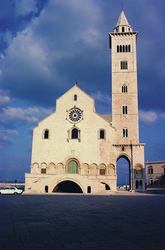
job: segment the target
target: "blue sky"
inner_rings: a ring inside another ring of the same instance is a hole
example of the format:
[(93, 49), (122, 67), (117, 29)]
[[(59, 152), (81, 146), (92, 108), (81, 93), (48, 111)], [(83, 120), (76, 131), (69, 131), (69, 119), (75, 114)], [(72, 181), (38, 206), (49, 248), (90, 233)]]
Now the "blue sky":
[(122, 6), (129, 23), (134, 31), (138, 31), (137, 49), (139, 106), (140, 142), (145, 144), (145, 161), (158, 161), (165, 160), (165, 103), (164, 99), (165, 93), (165, 53), (164, 40), (165, 18), (164, 14), (165, 2), (161, 0), (119, 0), (115, 1), (109, 0), (0, 0), (0, 152), (1, 156), (0, 167), (0, 181), (16, 179), (23, 182), (25, 172), (30, 172), (32, 136), (32, 130), (40, 121), (55, 110), (55, 100), (74, 85), (77, 79), (78, 86), (90, 95), (95, 98), (96, 109), (99, 114), (111, 114), (111, 74), (110, 69), (111, 61), (108, 35), (116, 25)]

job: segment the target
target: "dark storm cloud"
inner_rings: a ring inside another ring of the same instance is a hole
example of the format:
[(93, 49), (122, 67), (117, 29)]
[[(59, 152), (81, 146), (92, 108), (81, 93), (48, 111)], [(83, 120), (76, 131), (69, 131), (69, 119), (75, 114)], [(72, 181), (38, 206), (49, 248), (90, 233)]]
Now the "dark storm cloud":
[(67, 88), (72, 86), (76, 80), (85, 85), (91, 86), (91, 82), (95, 82), (95, 86), (99, 85), (99, 80), (106, 82), (105, 77), (106, 73), (108, 58), (103, 52), (105, 50), (100, 46), (105, 39), (102, 33), (100, 26), (102, 22), (102, 15), (98, 5), (91, 1), (85, 5), (82, 1), (78, 2), (72, 1), (64, 5), (63, 1), (58, 2), (50, 1), (39, 17), (35, 19), (33, 23), (26, 29), (18, 33), (16, 37), (10, 41), (10, 44), (2, 61), (2, 83), (5, 88), (10, 89), (12, 95), (19, 98), (27, 99), (36, 104), (54, 104), (55, 98), (59, 97), (59, 94), (64, 92)]
[[(23, 30), (18, 32), (16, 36), (8, 41), (9, 45), (5, 52), (5, 56), (1, 59), (2, 69), (2, 74), (1, 81), (3, 87), (10, 90), (12, 96), (27, 100), (36, 105), (55, 105), (55, 99), (57, 98), (72, 86), (77, 79), (79, 86), (90, 94), (99, 91), (104, 91), (108, 92), (110, 97), (110, 51), (108, 47), (108, 33), (112, 31), (116, 24), (120, 11), (117, 3), (113, 3), (113, 11), (112, 4), (99, 1), (77, 1), (73, 0), (69, 1), (57, 1), (49, 0), (38, 17), (33, 17), (32, 22), (27, 24), (27, 27)], [(165, 58), (164, 55), (164, 42), (162, 29), (161, 25), (164, 24), (164, 15), (162, 11), (163, 4), (162, 1), (148, 5), (149, 2), (140, 0), (136, 4), (131, 1), (125, 3), (127, 19), (134, 30), (139, 30), (137, 47), (138, 51), (138, 75), (140, 95), (139, 96), (139, 104), (140, 108), (145, 110), (154, 109), (164, 109), (163, 101), (164, 83), (165, 75), (163, 67)], [(36, 12), (36, 1), (30, 1), (23, 5), (17, 3), (17, 9), (20, 15), (26, 14), (26, 12)], [(153, 103), (153, 92), (155, 101)], [(29, 8), (25, 8), (27, 3)]]

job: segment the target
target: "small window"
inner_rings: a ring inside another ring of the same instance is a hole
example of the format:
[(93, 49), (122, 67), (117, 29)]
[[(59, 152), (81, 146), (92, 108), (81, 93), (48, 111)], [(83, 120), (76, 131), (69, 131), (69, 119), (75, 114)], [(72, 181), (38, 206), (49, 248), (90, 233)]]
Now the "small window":
[(131, 47), (132, 46), (128, 45), (128, 52), (131, 52)]
[(46, 169), (44, 168), (41, 169), (41, 174), (46, 174)]
[(126, 31), (125, 30), (123, 26), (122, 28), (122, 32)]
[(87, 193), (91, 193), (91, 186), (88, 186), (87, 189)]
[(44, 139), (48, 139), (49, 137), (49, 130), (45, 130), (44, 135)]
[(122, 93), (127, 93), (127, 87), (128, 86), (124, 85), (122, 87)]
[(78, 129), (74, 128), (72, 131), (72, 137), (70, 138), (74, 139), (78, 139)]
[(124, 51), (121, 49), (123, 48), (121, 44), (120, 47), (120, 52)]
[(104, 130), (100, 130), (100, 139), (105, 139), (105, 131)]
[(74, 95), (74, 101), (77, 101), (77, 95)]
[(105, 169), (100, 169), (100, 175), (105, 175)]
[(128, 130), (129, 129), (125, 128), (123, 130), (123, 137), (128, 137)]
[(117, 52), (119, 52), (120, 51), (119, 46), (118, 44), (117, 46)]
[(127, 46), (123, 45), (123, 52), (126, 52), (126, 47)]
[(121, 70), (129, 69), (128, 68), (128, 62), (126, 61), (121, 61)]
[(153, 167), (151, 165), (148, 169), (148, 174), (153, 174)]
[(127, 106), (123, 106), (122, 109), (123, 114), (127, 114)]
[(45, 186), (45, 193), (48, 193), (48, 186)]

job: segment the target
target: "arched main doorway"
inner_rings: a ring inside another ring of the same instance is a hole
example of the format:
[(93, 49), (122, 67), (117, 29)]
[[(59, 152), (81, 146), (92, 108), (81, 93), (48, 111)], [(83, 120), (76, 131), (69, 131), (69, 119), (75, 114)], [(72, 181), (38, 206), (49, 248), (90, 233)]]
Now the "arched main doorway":
[(53, 188), (53, 192), (62, 193), (83, 193), (83, 192), (79, 185), (76, 183), (72, 181), (66, 180), (67, 181), (63, 181), (56, 185), (54, 189)]
[(131, 185), (130, 176), (130, 163), (129, 159), (125, 156), (120, 156), (122, 157), (119, 157), (116, 164), (117, 170), (117, 187), (120, 187), (125, 185), (127, 190), (129, 188), (131, 188), (130, 185)]

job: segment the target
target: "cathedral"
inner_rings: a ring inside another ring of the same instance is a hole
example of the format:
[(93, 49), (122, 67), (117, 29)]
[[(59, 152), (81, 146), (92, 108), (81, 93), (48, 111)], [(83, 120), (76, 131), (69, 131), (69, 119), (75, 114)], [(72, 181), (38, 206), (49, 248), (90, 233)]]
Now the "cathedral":
[(139, 143), (138, 99), (137, 80), (137, 71), (136, 44), (138, 32), (135, 32), (129, 24), (123, 10), (121, 12), (117, 24), (112, 33), (109, 34), (109, 41), (111, 52), (112, 66), (111, 64), (112, 78), (112, 115), (100, 115), (96, 113), (95, 104), (94, 99), (76, 85), (56, 100), (56, 111), (42, 121), (34, 128), (33, 133), (32, 154), (30, 172), (25, 174), (25, 193), (72, 193), (95, 194), (106, 194), (117, 190), (117, 161), (121, 158), (125, 158), (129, 164), (129, 191), (145, 191), (144, 150), (144, 144)]

